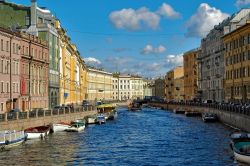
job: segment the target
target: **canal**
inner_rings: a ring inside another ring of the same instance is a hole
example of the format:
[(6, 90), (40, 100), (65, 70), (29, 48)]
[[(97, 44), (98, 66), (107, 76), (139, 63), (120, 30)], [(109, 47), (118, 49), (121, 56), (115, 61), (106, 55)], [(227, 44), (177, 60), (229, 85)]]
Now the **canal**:
[(46, 166), (53, 165), (128, 165), (154, 165), (181, 166), (185, 165), (196, 166), (208, 166), (212, 165), (219, 166), (229, 166), (237, 165), (232, 158), (232, 153), (229, 146), (229, 135), (233, 130), (219, 123), (205, 123), (199, 118), (188, 118), (183, 115), (179, 115), (166, 111), (150, 109), (145, 109), (140, 112), (129, 112), (121, 108), (118, 112), (118, 119), (109, 122), (104, 125), (98, 125), (88, 126), (83, 133), (56, 133), (49, 136), (46, 140), (28, 141), (23, 145), (15, 149), (8, 151), (0, 152), (0, 165), (42, 165)]

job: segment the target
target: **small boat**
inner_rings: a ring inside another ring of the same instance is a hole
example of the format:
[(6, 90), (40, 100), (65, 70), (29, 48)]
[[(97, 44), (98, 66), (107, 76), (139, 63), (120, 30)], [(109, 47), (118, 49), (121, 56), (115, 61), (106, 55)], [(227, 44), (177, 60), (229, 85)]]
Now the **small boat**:
[(234, 153), (234, 156), (237, 161), (244, 163), (250, 164), (250, 134), (244, 133), (235, 133), (231, 135), (231, 143), (230, 145)]
[(12, 130), (14, 131), (1, 131), (0, 134), (0, 149), (2, 150), (12, 148), (20, 145), (26, 141), (27, 139), (27, 134), (24, 133), (24, 131), (18, 131)]
[(52, 131), (55, 132), (60, 132), (64, 131), (70, 127), (70, 123), (60, 122), (58, 123), (52, 124)]
[(96, 122), (96, 120), (97, 116), (95, 115), (90, 115), (92, 116), (87, 116), (86, 119), (87, 124), (95, 124)]
[(217, 115), (212, 113), (206, 113), (202, 114), (202, 120), (205, 122), (216, 122), (218, 119)]
[(44, 138), (49, 134), (50, 130), (50, 126), (40, 126), (38, 127), (34, 127), (26, 129), (24, 131), (27, 135), (27, 139), (40, 139), (38, 138), (42, 139)]
[(72, 122), (71, 126), (67, 129), (65, 129), (65, 131), (70, 132), (79, 132), (84, 130), (85, 128), (85, 120), (80, 119), (78, 120), (77, 120), (73, 122)]
[(188, 117), (196, 117), (201, 116), (201, 113), (196, 111), (185, 111), (185, 115)]
[(131, 111), (141, 111), (141, 105), (139, 103), (135, 102), (134, 102), (128, 106), (128, 110)]
[(104, 114), (98, 114), (96, 119), (96, 123), (101, 124), (107, 123), (106, 122), (106, 120)]
[(109, 115), (108, 120), (113, 120), (117, 118), (118, 116), (118, 114), (116, 110), (113, 110)]
[(181, 109), (182, 108), (178, 108), (173, 111), (175, 114), (185, 114), (185, 110)]
[(111, 104), (100, 104), (102, 105), (98, 105), (97, 108), (99, 114), (103, 114), (105, 119), (106, 120), (110, 120), (115, 118), (111, 118), (113, 117), (116, 106), (117, 105)]

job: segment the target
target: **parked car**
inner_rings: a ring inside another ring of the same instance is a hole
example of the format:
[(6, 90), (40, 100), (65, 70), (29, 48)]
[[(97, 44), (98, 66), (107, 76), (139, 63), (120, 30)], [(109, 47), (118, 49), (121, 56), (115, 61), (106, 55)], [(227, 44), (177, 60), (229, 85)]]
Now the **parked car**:
[(12, 110), (8, 112), (7, 117), (9, 120), (14, 119), (16, 118), (17, 114), (21, 112), (20, 110), (16, 108), (17, 109), (12, 109)]

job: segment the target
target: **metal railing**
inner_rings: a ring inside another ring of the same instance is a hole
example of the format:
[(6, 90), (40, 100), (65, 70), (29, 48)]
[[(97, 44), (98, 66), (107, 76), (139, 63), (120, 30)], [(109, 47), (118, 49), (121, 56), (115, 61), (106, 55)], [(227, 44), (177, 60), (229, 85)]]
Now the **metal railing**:
[(19, 120), (28, 119), (39, 118), (43, 117), (56, 116), (67, 114), (84, 112), (89, 111), (93, 111), (97, 109), (95, 107), (90, 105), (90, 106), (79, 107), (73, 108), (69, 108), (67, 107), (58, 109), (46, 110), (42, 110), (42, 109), (25, 112), (20, 112), (10, 113), (0, 114), (0, 123), (3, 122)]

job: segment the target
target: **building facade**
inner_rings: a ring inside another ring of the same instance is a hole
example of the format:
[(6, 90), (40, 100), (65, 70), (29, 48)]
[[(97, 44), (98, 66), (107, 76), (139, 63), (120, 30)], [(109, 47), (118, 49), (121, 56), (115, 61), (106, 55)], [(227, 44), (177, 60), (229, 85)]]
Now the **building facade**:
[(35, 36), (27, 34), (22, 33), (21, 35), (22, 39), (20, 49), (21, 60), (20, 67), (20, 79), (21, 95), (20, 99), (21, 105), (20, 109), (23, 111), (31, 110), (35, 108), (40, 108), (47, 109), (49, 104), (48, 97), (48, 86), (49, 56), (48, 43), (42, 40)]
[(89, 101), (93, 101), (93, 102), (101, 100), (113, 100), (113, 88), (112, 90), (113, 82), (113, 78), (112, 73), (106, 72), (101, 70), (90, 68), (88, 68), (87, 77), (88, 87), (87, 94), (87, 98)]
[(198, 82), (198, 71), (197, 58), (200, 52), (200, 51), (199, 47), (198, 49), (194, 49), (187, 52), (183, 54), (184, 64), (184, 100), (186, 101), (191, 100), (195, 100), (193, 99), (197, 98)]
[(153, 95), (162, 99), (166, 98), (165, 97), (165, 79), (161, 78), (159, 78), (154, 81), (155, 83), (155, 95)]
[(48, 94), (49, 96), (49, 108), (53, 108), (54, 106), (59, 104), (59, 47), (58, 36), (57, 31), (55, 27), (56, 21), (57, 20), (50, 11), (44, 8), (38, 8), (36, 0), (31, 0), (31, 6), (26, 6), (18, 5), (4, 1), (0, 2), (1, 9), (0, 12), (0, 25), (20, 30), (39, 37), (39, 38), (48, 42), (49, 46), (49, 85), (49, 90)]
[(200, 96), (202, 100), (211, 100), (220, 102), (225, 99), (224, 84), (225, 69), (224, 52), (224, 45), (222, 37), (223, 37), (225, 32), (230, 30), (227, 28), (231, 27), (231, 30), (236, 28), (238, 23), (245, 17), (249, 15), (249, 9), (242, 9), (237, 13), (226, 19), (218, 25), (215, 26), (203, 40), (202, 38), (201, 47), (201, 52), (198, 56), (198, 72), (199, 70), (198, 79), (198, 87)]
[[(184, 76), (184, 68), (181, 66), (177, 67), (175, 69), (171, 70), (168, 72), (167, 73), (165, 77), (165, 99), (168, 100), (176, 100), (176, 96), (180, 96), (179, 95), (180, 93), (178, 91), (182, 90), (179, 88), (181, 87), (177, 88), (181, 85), (181, 79), (176, 82), (175, 81), (176, 79), (181, 78)], [(178, 85), (178, 86), (175, 86), (175, 83), (179, 84)], [(176, 94), (178, 93), (178, 95)]]
[(250, 102), (250, 20), (248, 16), (248, 20), (243, 20), (243, 26), (242, 24), (238, 24), (237, 28), (227, 32), (223, 38), (225, 45), (225, 51), (224, 55), (225, 59), (225, 97), (226, 101)]
[(185, 97), (184, 92), (184, 76), (180, 77), (178, 77), (174, 79), (174, 88), (173, 92), (174, 100), (177, 101), (184, 101), (184, 95)]

